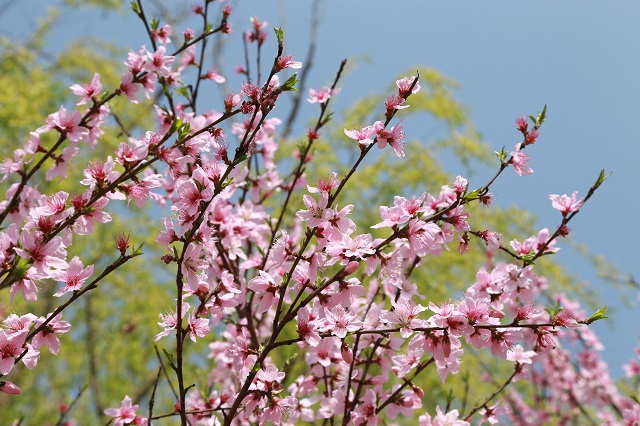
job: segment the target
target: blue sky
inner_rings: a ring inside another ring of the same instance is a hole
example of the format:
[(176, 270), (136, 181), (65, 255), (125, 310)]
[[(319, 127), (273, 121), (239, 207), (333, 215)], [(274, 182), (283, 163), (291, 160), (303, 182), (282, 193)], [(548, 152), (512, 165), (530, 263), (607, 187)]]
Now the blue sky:
[[(573, 241), (587, 244), (593, 252), (601, 253), (623, 272), (640, 276), (636, 246), (640, 238), (637, 222), (640, 206), (636, 193), (639, 176), (637, 162), (640, 152), (638, 137), (640, 86), (640, 1), (603, 2), (586, 0), (520, 2), (506, 1), (438, 1), (408, 0), (388, 2), (326, 0), (320, 4), (320, 28), (316, 62), (309, 81), (315, 87), (330, 83), (342, 58), (355, 59), (356, 67), (344, 78), (337, 109), (364, 95), (381, 91), (401, 72), (420, 66), (432, 66), (462, 84), (455, 98), (470, 107), (472, 120), (486, 141), (496, 149), (519, 142), (512, 122), (517, 116), (534, 113), (547, 103), (550, 115), (538, 142), (531, 151), (534, 175), (522, 178), (511, 175), (493, 188), (498, 203), (505, 206), (515, 204), (527, 208), (539, 217), (539, 227), (555, 227), (560, 219), (547, 198), (550, 193), (586, 192), (602, 168), (613, 174), (572, 223)], [(590, 264), (564, 244), (558, 260), (584, 280), (592, 282), (601, 290), (603, 303), (616, 308), (612, 322), (594, 325), (606, 347), (606, 359), (617, 376), (638, 342), (640, 327), (637, 293), (627, 293), (628, 298), (635, 301), (634, 309), (626, 309), (619, 303), (619, 294), (598, 278)], [(236, 2), (232, 22), (237, 33), (247, 28), (252, 14), (286, 30), (286, 51), (303, 60), (307, 49), (311, 2), (302, 0), (274, 1), (245, 0)], [(64, 15), (49, 44), (52, 49), (63, 48), (64, 42), (86, 34), (137, 49), (146, 39), (139, 22), (128, 12), (103, 14), (89, 8)], [(0, 34), (26, 34), (37, 16), (44, 15), (44, 6), (59, 1), (23, 0), (0, 17)], [(479, 184), (494, 171), (488, 169), (477, 177)], [(230, 56), (227, 67), (241, 61)]]

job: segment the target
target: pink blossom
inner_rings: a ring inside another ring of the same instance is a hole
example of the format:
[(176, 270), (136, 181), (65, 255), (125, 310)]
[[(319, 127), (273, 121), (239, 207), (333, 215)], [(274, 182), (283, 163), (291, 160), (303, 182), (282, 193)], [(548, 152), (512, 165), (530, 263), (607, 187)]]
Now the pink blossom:
[(511, 154), (511, 163), (513, 164), (514, 170), (518, 175), (522, 176), (532, 174), (533, 170), (529, 167), (527, 163), (531, 156), (520, 150), (522, 149), (519, 143)]
[(105, 197), (101, 197), (92, 204), (90, 209), (87, 208), (87, 203), (91, 197), (91, 191), (88, 191), (84, 194), (74, 196), (71, 202), (76, 212), (84, 212), (77, 220), (73, 227), (73, 231), (81, 235), (87, 235), (93, 233), (95, 222), (106, 224), (112, 220), (111, 216), (106, 212), (102, 211), (110, 201)]
[(128, 101), (136, 104), (139, 102), (135, 96), (140, 88), (138, 84), (136, 84), (134, 80), (136, 78), (132, 72), (126, 72), (121, 77), (121, 83), (118, 90), (119, 93), (124, 93)]
[(334, 335), (340, 338), (345, 338), (348, 332), (353, 332), (359, 330), (362, 326), (362, 322), (356, 319), (356, 313), (353, 309), (348, 311), (341, 305), (336, 305), (333, 309), (329, 310), (325, 308), (324, 311), (326, 316), (327, 322), (326, 326), (323, 327), (324, 331), (329, 331)]
[(210, 68), (204, 76), (204, 78), (212, 80), (217, 83), (220, 84), (224, 83), (226, 80), (223, 76), (219, 74), (217, 68)]
[(313, 88), (309, 89), (309, 98), (307, 99), (309, 103), (316, 103), (323, 104), (327, 102), (330, 98), (338, 94), (342, 90), (338, 88), (332, 89), (326, 86), (325, 86), (317, 90)]
[(318, 181), (317, 187), (312, 187), (308, 185), (307, 188), (310, 193), (329, 192), (333, 189), (339, 187), (340, 180), (336, 178), (338, 173), (332, 172), (331, 176), (326, 178), (322, 177)]
[(20, 237), (20, 241), (22, 248), (15, 248), (16, 253), (21, 257), (32, 260), (33, 266), (40, 275), (41, 273), (43, 277), (48, 274), (51, 268), (65, 269), (68, 263), (64, 260), (66, 257), (66, 247), (63, 243), (62, 238), (58, 236), (54, 237), (48, 241), (44, 241), (44, 237), (37, 233), (23, 231)]
[(259, 277), (255, 277), (249, 281), (247, 287), (255, 292), (258, 297), (259, 302), (255, 312), (262, 313), (267, 312), (271, 306), (278, 302), (278, 288), (272, 276), (264, 271), (259, 271)]
[(11, 174), (20, 171), (24, 165), (25, 155), (25, 151), (21, 149), (16, 149), (13, 154), (13, 158), (6, 158), (0, 165), (0, 172), (3, 176), (0, 182), (4, 181)]
[(308, 195), (303, 195), (303, 201), (308, 210), (299, 210), (296, 215), (301, 221), (306, 221), (308, 226), (313, 228), (320, 225), (326, 217), (324, 212), (328, 201), (328, 194), (325, 192), (320, 192), (319, 203), (312, 197)]
[(170, 36), (172, 33), (172, 29), (171, 25), (166, 24), (159, 29), (152, 30), (151, 35), (153, 39), (158, 41), (163, 45), (169, 44), (171, 41)]
[(516, 341), (522, 338), (521, 332), (516, 329), (508, 329), (503, 331), (491, 330), (491, 351), (493, 355), (499, 356), (504, 359), (507, 359), (507, 353), (509, 349), (513, 346)]
[[(405, 77), (401, 79), (396, 81), (396, 84), (398, 88), (399, 94), (401, 97), (406, 99), (410, 94), (414, 94), (420, 91), (421, 87), (415, 76)], [(414, 82), (415, 80), (415, 84), (410, 93), (409, 90)]]
[(79, 152), (79, 148), (71, 146), (72, 147), (65, 147), (59, 156), (52, 156), (54, 161), (54, 165), (46, 172), (45, 177), (47, 181), (53, 180), (55, 177), (66, 178), (67, 176), (68, 165), (71, 159)]
[(419, 426), (470, 426), (470, 423), (459, 419), (459, 414), (457, 408), (444, 414), (438, 405), (436, 408), (436, 414), (433, 418), (428, 414), (419, 417), (418, 422)]
[(68, 292), (80, 290), (83, 285), (85, 280), (91, 276), (93, 272), (93, 265), (89, 265), (88, 267), (83, 269), (84, 265), (77, 256), (74, 256), (69, 263), (69, 267), (65, 271), (59, 270), (53, 271), (51, 274), (51, 278), (64, 283), (66, 285), (53, 295), (58, 297)]
[(418, 314), (428, 309), (425, 307), (420, 305), (409, 299), (401, 299), (397, 302), (391, 302), (394, 309), (386, 314), (385, 319), (391, 323), (401, 326), (400, 333), (401, 337), (406, 339), (413, 333), (413, 329), (423, 326), (423, 321), (417, 318)]
[(27, 330), (13, 333), (9, 333), (5, 330), (0, 330), (0, 374), (5, 375), (9, 374), (15, 364), (15, 357), (17, 357), (23, 352), (23, 348), (27, 334)]
[(371, 389), (368, 389), (365, 395), (364, 400), (362, 403), (358, 405), (356, 409), (353, 413), (353, 418), (356, 425), (374, 426), (378, 424), (378, 421), (376, 413), (377, 404), (376, 400), (377, 400), (375, 392)]
[(541, 133), (535, 128), (526, 134), (525, 141), (525, 145), (533, 144), (535, 143), (540, 134)]
[(110, 183), (114, 182), (120, 174), (119, 172), (115, 170), (115, 163), (110, 155), (108, 156), (106, 162), (98, 162), (100, 161), (91, 162), (84, 171), (85, 179), (80, 181), (83, 185), (87, 185), (92, 190), (97, 187), (100, 188), (105, 186)]
[(27, 301), (35, 301), (39, 292), (38, 288), (36, 285), (36, 280), (41, 278), (49, 274), (38, 273), (35, 268), (31, 267), (30, 266), (21, 278), (16, 280), (11, 286), (10, 291), (10, 303), (13, 303), (14, 298), (17, 293), (20, 292), (23, 299)]
[(535, 351), (524, 351), (523, 347), (520, 344), (513, 346), (508, 351), (506, 359), (515, 362), (519, 364), (532, 364), (532, 358), (537, 355)]
[(190, 339), (194, 342), (196, 342), (196, 337), (204, 338), (210, 331), (208, 318), (198, 318), (195, 313), (195, 308), (190, 314), (188, 318), (188, 322), (190, 333)]
[(37, 130), (40, 131), (54, 129), (65, 135), (68, 140), (73, 143), (76, 143), (88, 136), (89, 130), (85, 127), (79, 126), (82, 120), (82, 117), (79, 111), (75, 110), (67, 111), (62, 105), (58, 112), (49, 115), (44, 126)]
[(390, 95), (387, 99), (384, 104), (386, 111), (386, 117), (391, 118), (394, 114), (396, 110), (407, 109), (410, 105), (405, 105), (405, 98), (398, 95)]
[(355, 129), (351, 130), (344, 129), (344, 132), (348, 137), (357, 141), (361, 147), (366, 147), (372, 144), (373, 140), (370, 138), (374, 135), (375, 130), (373, 126), (367, 126), (359, 128), (360, 130)]
[(92, 80), (90, 84), (86, 84), (81, 85), (77, 84), (70, 86), (71, 91), (76, 95), (81, 96), (80, 101), (76, 104), (79, 105), (85, 104), (90, 100), (95, 100), (102, 90), (102, 85), (100, 81), (100, 75), (97, 73), (95, 73)]
[(570, 197), (565, 194), (561, 195), (553, 194), (549, 196), (549, 197), (552, 202), (552, 207), (558, 210), (562, 213), (563, 217), (568, 215), (569, 213), (578, 211), (584, 203), (584, 199), (577, 200), (577, 196), (578, 192), (574, 191)]
[(138, 408), (138, 405), (132, 405), (132, 400), (126, 395), (119, 408), (108, 408), (104, 410), (104, 414), (115, 419), (114, 426), (123, 426), (126, 424), (133, 424), (142, 426), (146, 426), (148, 421), (147, 419), (136, 416), (136, 412)]
[(278, 57), (276, 63), (275, 68), (275, 72), (278, 72), (284, 69), (290, 68), (293, 69), (299, 69), (302, 67), (302, 63), (298, 61), (295, 61), (293, 56), (288, 55)]
[(149, 52), (147, 52), (147, 56), (150, 61), (146, 61), (144, 70), (151, 72), (156, 72), (159, 76), (164, 77), (168, 77), (170, 73), (170, 68), (169, 70), (168, 65), (174, 61), (176, 57), (170, 56), (165, 56), (166, 50), (165, 46), (159, 46), (157, 50), (152, 54)]
[[(164, 328), (164, 330), (156, 335), (156, 337), (154, 341), (158, 341), (160, 338), (165, 337), (170, 334), (171, 331), (177, 328), (178, 321), (176, 312), (170, 311), (166, 314), (158, 314), (162, 322), (156, 323), (160, 326)], [(190, 307), (189, 303), (185, 301), (182, 305), (181, 318), (185, 316)]]
[(405, 213), (399, 206), (389, 207), (384, 206), (380, 206), (379, 209), (380, 216), (383, 221), (372, 226), (375, 229), (383, 227), (393, 227), (404, 223), (410, 219), (410, 216)]
[(388, 144), (392, 147), (397, 157), (401, 158), (405, 156), (404, 150), (404, 141), (402, 141), (403, 136), (404, 138), (403, 125), (400, 123), (388, 130), (384, 128), (384, 123), (377, 121), (373, 126), (378, 143), (378, 148), (383, 149)]
[[(60, 342), (57, 336), (66, 333), (71, 329), (71, 325), (69, 322), (61, 320), (62, 313), (59, 313), (48, 322), (44, 329), (36, 334), (33, 338), (32, 343), (34, 348), (37, 349), (44, 345), (48, 347), (50, 353), (57, 355), (60, 349)], [(45, 317), (41, 317), (34, 323), (34, 328), (40, 327), (51, 315), (50, 313)]]

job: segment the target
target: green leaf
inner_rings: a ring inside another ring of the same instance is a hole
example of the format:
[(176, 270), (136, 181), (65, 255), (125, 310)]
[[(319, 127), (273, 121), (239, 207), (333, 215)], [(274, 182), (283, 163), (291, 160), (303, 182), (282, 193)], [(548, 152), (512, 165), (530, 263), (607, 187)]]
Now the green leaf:
[(152, 17), (150, 21), (151, 28), (154, 30), (157, 30), (159, 26), (160, 22), (157, 18), (153, 17)]
[(606, 170), (602, 169), (594, 185), (594, 188), (598, 188), (610, 175), (611, 177), (611, 173), (610, 173), (607, 175), (605, 175), (605, 171)]
[(284, 33), (281, 27), (278, 28), (274, 27), (274, 31), (276, 35), (278, 44), (282, 46), (283, 42)]
[(554, 307), (550, 308), (545, 308), (545, 310), (550, 316), (553, 320), (562, 310), (563, 312), (564, 308), (559, 306), (558, 301), (556, 301), (556, 303)]
[(324, 126), (327, 123), (332, 120), (334, 113), (333, 111), (330, 111), (326, 113), (324, 118), (323, 119), (320, 124), (320, 127)]
[(463, 197), (463, 201), (468, 202), (476, 200), (480, 198), (480, 193), (482, 188), (479, 188), (467, 194)]
[(134, 257), (139, 256), (143, 254), (142, 249), (144, 245), (144, 243), (142, 243), (136, 248), (134, 245), (132, 248), (132, 255), (130, 256)]
[(190, 123), (186, 122), (180, 128), (178, 132), (179, 138), (181, 139), (189, 135), (191, 129), (190, 128)]
[(134, 13), (139, 14), (140, 14), (140, 10), (136, 1), (134, 0), (135, 1), (131, 1), (131, 8)]
[(502, 151), (494, 151), (494, 153), (501, 163), (502, 164), (504, 164), (506, 161), (508, 154), (507, 150), (506, 152), (506, 147), (503, 146), (501, 150)]
[(537, 124), (541, 125), (546, 119), (547, 115), (547, 105), (545, 104), (543, 108), (542, 112), (539, 116), (539, 123)]
[(607, 308), (606, 306), (597, 311), (589, 318), (583, 321), (582, 322), (587, 325), (589, 325), (596, 321), (608, 318), (608, 316), (606, 316), (606, 312)]
[(297, 78), (297, 73), (294, 73), (290, 78), (285, 81), (285, 83), (281, 86), (281, 90), (284, 91), (297, 91), (294, 86), (299, 81)]
[(182, 127), (183, 123), (183, 122), (182, 118), (178, 117), (176, 117), (173, 121), (170, 127), (169, 132), (171, 134), (175, 133), (178, 129)]

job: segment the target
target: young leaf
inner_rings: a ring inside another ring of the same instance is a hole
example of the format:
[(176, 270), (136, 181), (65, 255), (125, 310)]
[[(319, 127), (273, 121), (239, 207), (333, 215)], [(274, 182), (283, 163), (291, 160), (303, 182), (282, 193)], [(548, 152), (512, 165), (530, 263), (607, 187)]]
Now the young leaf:
[(607, 307), (605, 306), (597, 311), (589, 318), (584, 320), (583, 322), (584, 324), (589, 325), (596, 321), (608, 318), (606, 314)]
[(274, 27), (274, 31), (276, 35), (278, 44), (282, 46), (283, 42), (284, 33), (281, 27), (278, 28)]
[(297, 91), (297, 89), (293, 86), (299, 81), (297, 78), (297, 73), (294, 73), (290, 78), (286, 80), (284, 84), (281, 87), (282, 92), (286, 91)]

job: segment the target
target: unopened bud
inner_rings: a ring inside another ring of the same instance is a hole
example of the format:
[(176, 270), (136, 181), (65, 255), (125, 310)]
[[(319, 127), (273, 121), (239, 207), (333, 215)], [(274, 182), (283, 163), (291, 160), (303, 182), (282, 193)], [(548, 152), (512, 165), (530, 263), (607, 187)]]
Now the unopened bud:
[(343, 340), (341, 347), (341, 355), (343, 359), (347, 364), (351, 364), (353, 361), (353, 353), (350, 347)]
[(353, 273), (357, 270), (359, 266), (359, 262), (355, 261), (351, 261), (346, 265), (344, 270), (345, 274), (345, 275), (349, 275)]

